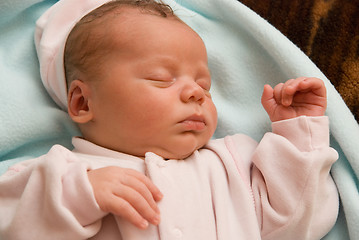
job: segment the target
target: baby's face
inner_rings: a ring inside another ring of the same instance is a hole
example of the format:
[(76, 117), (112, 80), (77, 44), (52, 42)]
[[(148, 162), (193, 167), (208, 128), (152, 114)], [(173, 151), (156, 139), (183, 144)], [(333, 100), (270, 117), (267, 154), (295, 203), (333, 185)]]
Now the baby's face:
[(112, 36), (114, 43), (112, 52), (105, 60), (104, 74), (100, 80), (91, 83), (92, 100), (91, 105), (94, 115), (92, 121), (95, 139), (89, 139), (102, 146), (115, 150), (142, 157), (147, 152), (153, 152), (165, 158), (172, 158), (177, 159), (187, 157), (196, 150), (206, 144), (213, 134), (217, 124), (217, 113), (209, 92), (211, 81), (209, 70), (207, 64), (207, 56), (205, 46), (201, 39), (191, 28), (175, 19), (170, 19), (148, 14), (140, 14), (137, 10), (133, 9), (124, 15), (115, 17), (111, 26)]

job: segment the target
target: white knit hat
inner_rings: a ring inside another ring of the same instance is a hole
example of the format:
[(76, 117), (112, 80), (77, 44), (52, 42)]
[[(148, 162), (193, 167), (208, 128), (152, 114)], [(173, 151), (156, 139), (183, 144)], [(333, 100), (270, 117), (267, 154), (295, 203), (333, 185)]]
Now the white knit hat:
[(65, 43), (70, 32), (76, 23), (84, 16), (93, 10), (112, 0), (60, 0), (45, 12), (36, 22), (35, 39), (36, 48), (40, 65), (40, 72), (42, 81), (47, 91), (52, 98), (63, 110), (67, 110), (67, 89), (63, 63)]

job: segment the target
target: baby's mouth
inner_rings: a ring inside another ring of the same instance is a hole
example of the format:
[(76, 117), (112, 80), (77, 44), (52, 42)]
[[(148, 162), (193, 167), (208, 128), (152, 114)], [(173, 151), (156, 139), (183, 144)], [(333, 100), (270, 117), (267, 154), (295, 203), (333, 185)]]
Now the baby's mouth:
[(204, 117), (200, 115), (193, 115), (180, 122), (184, 127), (186, 131), (201, 131), (205, 129), (206, 125), (206, 123)]

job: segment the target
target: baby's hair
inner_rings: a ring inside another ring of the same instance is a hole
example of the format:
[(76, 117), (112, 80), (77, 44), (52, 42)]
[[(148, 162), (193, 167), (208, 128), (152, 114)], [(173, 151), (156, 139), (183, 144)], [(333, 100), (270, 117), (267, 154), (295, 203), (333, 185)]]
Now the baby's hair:
[(97, 8), (86, 15), (77, 23), (71, 31), (67, 39), (64, 52), (64, 65), (65, 75), (68, 88), (73, 80), (90, 75), (96, 77), (100, 70), (103, 57), (110, 53), (112, 44), (110, 40), (106, 35), (107, 24), (112, 24), (107, 21), (112, 17), (119, 15), (126, 8), (130, 7), (138, 9), (144, 14), (151, 14), (166, 18), (174, 18), (181, 21), (174, 13), (170, 6), (154, 0), (113, 0)]

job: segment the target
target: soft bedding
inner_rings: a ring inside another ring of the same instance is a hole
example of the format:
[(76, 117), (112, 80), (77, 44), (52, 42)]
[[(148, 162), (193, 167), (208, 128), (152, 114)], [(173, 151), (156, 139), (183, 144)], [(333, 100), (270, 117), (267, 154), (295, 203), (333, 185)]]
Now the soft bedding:
[(359, 13), (359, 1), (339, 0), (292, 0), (288, 1), (268, 0), (238, 0), (253, 10), (268, 21), (279, 30), (301, 49), (319, 68), (326, 76), (338, 91), (358, 122), (359, 123), (359, 45), (358, 43), (359, 31), (358, 19)]
[[(325, 80), (328, 92), (328, 108), (326, 114), (330, 117), (331, 137), (331, 145), (338, 150), (340, 157), (332, 169), (332, 175), (337, 185), (341, 200), (340, 213), (337, 223), (332, 230), (324, 239), (359, 239), (359, 203), (358, 186), (359, 164), (359, 127), (352, 114), (332, 84), (307, 56), (283, 35), (261, 17), (238, 1), (232, 0), (166, 0), (173, 8), (178, 16), (198, 32), (203, 39), (208, 50), (209, 62), (213, 83), (212, 95), (218, 109), (219, 122), (215, 137), (220, 137), (239, 132), (247, 134), (258, 140), (270, 129), (270, 122), (259, 102), (264, 83), (268, 83), (273, 86), (288, 79), (300, 76), (314, 76)], [(41, 83), (33, 36), (36, 19), (48, 8), (56, 2), (55, 0), (0, 0), (0, 173), (6, 172), (7, 167), (17, 162), (44, 154), (55, 144), (61, 144), (71, 149), (71, 137), (79, 134), (78, 129), (67, 116), (49, 97)]]

